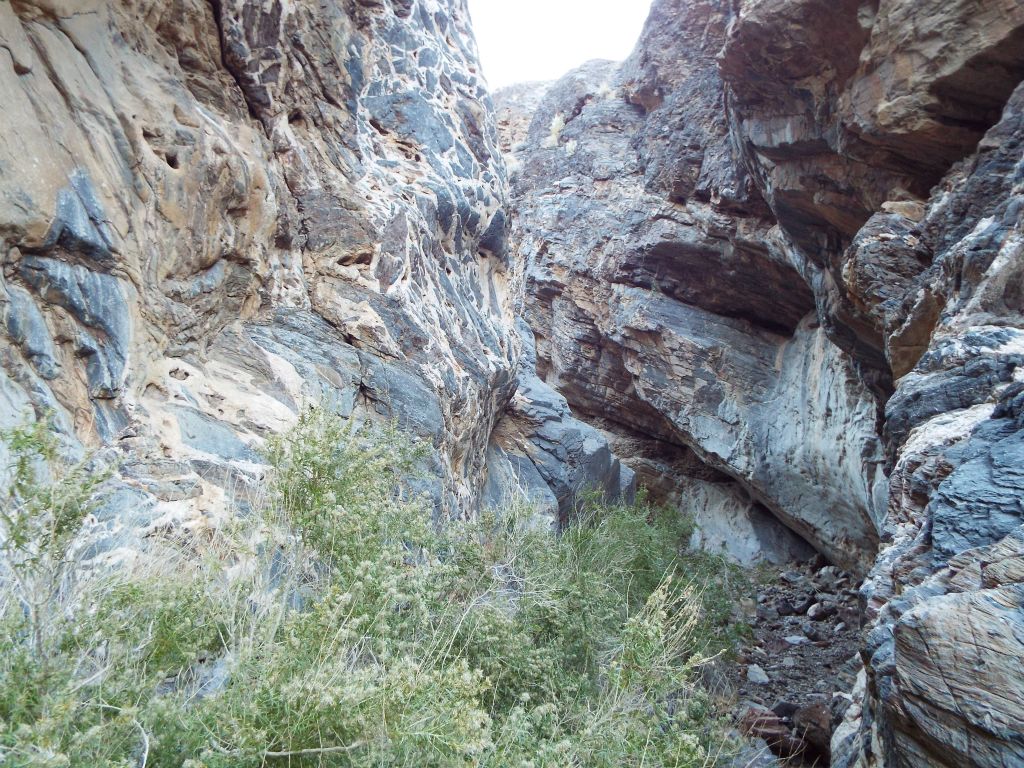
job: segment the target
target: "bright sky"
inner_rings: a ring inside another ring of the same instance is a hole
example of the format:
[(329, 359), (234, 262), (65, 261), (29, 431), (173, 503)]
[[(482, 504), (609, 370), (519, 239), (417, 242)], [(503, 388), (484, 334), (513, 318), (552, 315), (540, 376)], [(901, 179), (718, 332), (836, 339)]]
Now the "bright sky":
[(617, 60), (626, 59), (636, 43), (650, 7), (650, 0), (469, 0), (469, 7), (475, 30), (483, 72), (492, 91), (518, 82), (555, 79), (588, 60), (595, 58)]

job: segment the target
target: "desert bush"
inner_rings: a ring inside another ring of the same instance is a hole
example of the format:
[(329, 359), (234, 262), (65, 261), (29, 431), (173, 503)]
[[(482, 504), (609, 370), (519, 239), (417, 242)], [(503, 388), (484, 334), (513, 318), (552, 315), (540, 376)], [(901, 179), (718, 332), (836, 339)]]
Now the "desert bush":
[[(353, 427), (322, 408), (305, 411), (293, 431), (269, 441), (266, 501), (256, 513), (184, 546), (159, 541), (136, 568), (72, 579), (73, 559), (66, 556), (104, 478), (85, 463), (63, 471), (44, 430), (32, 426), (12, 434), (13, 477), (4, 518), (4, 574), (21, 574), (40, 552), (50, 552), (48, 610), (28, 608), (17, 578), (5, 576), (0, 611), (0, 764), (14, 766), (156, 766), (198, 768), (265, 766), (686, 766), (709, 765), (720, 743), (712, 709), (692, 681), (694, 668), (729, 645), (728, 594), (736, 585), (725, 565), (685, 552), (692, 529), (677, 513), (647, 504), (611, 505), (592, 499), (582, 505), (575, 522), (557, 537), (533, 525), (528, 508), (509, 509), (471, 523), (436, 525), (431, 506), (402, 487), (424, 453), (392, 427)], [(45, 633), (35, 626), (46, 613)]]

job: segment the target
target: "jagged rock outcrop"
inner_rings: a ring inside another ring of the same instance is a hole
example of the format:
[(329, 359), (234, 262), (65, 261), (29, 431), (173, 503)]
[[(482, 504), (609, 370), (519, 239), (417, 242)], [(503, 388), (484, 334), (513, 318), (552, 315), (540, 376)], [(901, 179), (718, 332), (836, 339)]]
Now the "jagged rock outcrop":
[[(538, 371), (580, 411), (609, 433), (620, 456), (651, 455), (657, 459), (634, 467), (661, 486), (669, 476), (674, 487), (664, 489), (710, 529), (733, 519), (729, 535), (714, 538), (782, 560), (800, 547), (795, 531), (837, 562), (864, 572), (872, 561), (885, 495), (881, 444), (876, 435), (876, 404), (858, 378), (851, 361), (827, 341), (814, 316), (814, 296), (780, 246), (769, 215), (731, 142), (723, 115), (724, 90), (713, 55), (725, 40), (725, 13), (702, 19), (705, 6), (656, 6), (635, 57), (622, 68), (598, 61), (570, 74), (544, 92), (525, 138), (512, 151), (514, 206), (513, 242), (526, 263), (529, 295), (525, 314), (538, 338)], [(499, 96), (499, 124), (509, 124), (523, 97), (518, 90), (512, 103)], [(684, 35), (695, 54), (680, 58), (663, 36)], [(764, 507), (787, 524), (766, 537)], [(665, 21), (673, 14), (700, 26)], [(684, 138), (666, 127), (683, 125)], [(765, 545), (778, 538), (779, 551)]]
[(533, 335), (526, 323), (519, 319), (517, 326), (522, 342), (523, 353), (519, 370), (516, 392), (492, 434), (487, 463), (488, 474), (482, 501), (485, 506), (501, 509), (524, 501), (536, 507), (539, 516), (549, 516), (555, 529), (572, 520), (578, 499), (588, 493), (610, 500), (633, 501), (636, 489), (636, 476), (610, 449), (606, 438), (594, 427), (574, 417), (565, 399), (537, 376)]
[[(929, 341), (914, 367), (900, 379), (886, 407), (886, 431), (896, 456), (885, 536), (886, 546), (863, 589), (873, 626), (864, 649), (867, 694), (859, 736), (848, 733), (850, 751), (868, 763), (897, 753), (906, 764), (1008, 765), (1024, 760), (1022, 681), (1016, 661), (1024, 650), (1024, 613), (1018, 568), (1020, 529), (1024, 516), (1024, 421), (1021, 416), (1024, 369), (1024, 322), (1020, 293), (1024, 256), (1024, 195), (1021, 147), (1024, 140), (1024, 88), (1018, 88), (1008, 103), (1002, 120), (985, 135), (976, 154), (957, 166), (935, 190), (918, 228), (921, 244), (931, 256), (931, 264), (907, 289), (904, 318), (899, 330)], [(902, 340), (895, 332), (887, 338), (892, 347)]]
[(730, 88), (730, 119), (755, 179), (801, 259), (809, 261), (805, 273), (815, 290), (820, 316), (832, 340), (863, 363), (866, 378), (889, 394), (891, 378), (907, 373), (927, 339), (900, 338), (911, 357), (888, 348), (885, 339), (898, 329), (886, 325), (885, 307), (928, 262), (928, 254), (917, 247), (914, 236), (906, 239), (902, 248), (880, 249), (869, 259), (852, 260), (844, 251), (854, 237), (870, 236), (872, 216), (896, 216), (911, 229), (932, 189), (953, 163), (971, 154), (986, 130), (998, 121), (1004, 105), (1020, 79), (1024, 46), (1024, 11), (1018, 2), (911, 2), (907, 0), (827, 3), (816, 0), (775, 0), (742, 4), (721, 55), (721, 68)]
[[(112, 529), (217, 516), (260, 475), (258, 449), (265, 435), (291, 425), (303, 403), (324, 401), (346, 416), (391, 418), (434, 447), (428, 489), (441, 510), (467, 514), (478, 504), (491, 434), (516, 386), (519, 342), (513, 319), (520, 286), (506, 248), (505, 171), (463, 1), (340, 0), (328, 3), (177, 0), (173, 3), (25, 0), (0, 5), (0, 88), (5, 106), (0, 135), (0, 316), (0, 426), (50, 411), (69, 445), (112, 446), (119, 455), (123, 488), (104, 517)], [(573, 468), (566, 468), (560, 481), (579, 486)]]
[[(1010, 765), (1023, 761), (1020, 658), (1024, 623), (1018, 564), (1024, 476), (1021, 472), (1023, 201), (1021, 81), (1024, 77), (1024, 7), (1017, 3), (778, 0), (738, 2), (658, 0), (634, 55), (625, 64), (591, 63), (553, 84), (498, 94), (499, 122), (513, 174), (513, 240), (527, 261), (527, 317), (537, 337), (538, 370), (581, 416), (608, 433), (619, 453), (661, 492), (692, 506), (687, 490), (715, 482), (731, 499), (711, 516), (750, 531), (754, 508), (765, 510), (837, 562), (865, 574), (863, 668), (855, 702), (831, 744), (835, 765)], [(528, 132), (522, 131), (524, 108), (534, 111)]]
[[(879, 560), (863, 590), (872, 627), (863, 650), (865, 688), (857, 736), (851, 723), (832, 744), (840, 765), (1006, 765), (1022, 761), (1020, 681), (1009, 660), (1021, 654), (1021, 605), (1013, 574), (971, 580), (969, 564), (985, 560), (978, 547), (1006, 548), (1024, 513), (1016, 381), (1020, 379), (1022, 321), (1019, 288), (1024, 259), (1021, 247), (1021, 89), (1013, 90), (1024, 77), (1024, 8), (1017, 3), (881, 3), (876, 9), (855, 3), (825, 6), (809, 2), (743, 7), (722, 60), (734, 98), (733, 126), (783, 232), (812, 263), (820, 316), (832, 339), (860, 362), (867, 381), (875, 381), (885, 405), (884, 434), (892, 461), (891, 488)], [(812, 51), (814, 70), (793, 73), (786, 68), (806, 59), (761, 55), (781, 36), (791, 46)]]

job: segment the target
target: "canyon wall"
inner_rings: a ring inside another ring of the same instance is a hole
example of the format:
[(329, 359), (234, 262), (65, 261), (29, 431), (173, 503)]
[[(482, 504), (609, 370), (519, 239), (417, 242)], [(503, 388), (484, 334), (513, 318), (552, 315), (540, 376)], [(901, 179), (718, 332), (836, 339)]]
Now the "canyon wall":
[(1024, 761), (1024, 683), (1017, 662), (1024, 651), (1022, 418), (1024, 141), (1024, 6), (1012, 1), (976, 3), (656, 0), (637, 49), (623, 65), (593, 61), (552, 84), (523, 85), (497, 95), (499, 122), (513, 190), (513, 245), (527, 265), (526, 316), (537, 338), (538, 370), (659, 494), (688, 510), (735, 556), (783, 556), (802, 539), (833, 561), (863, 576), (864, 642), (855, 701), (833, 739), (834, 765), (1011, 765)]
[[(522, 284), (508, 252), (505, 171), (463, 1), (343, 0), (331, 3), (223, 0), (0, 3), (0, 93), (5, 107), (0, 135), (0, 427), (49, 416), (71, 454), (94, 448), (119, 466), (119, 488), (97, 523), (103, 548), (158, 527), (203, 525), (258, 496), (263, 468), (259, 450), (266, 436), (291, 426), (301, 408), (318, 402), (357, 420), (389, 419), (433, 447), (423, 487), (443, 514), (472, 514), (487, 481), (492, 499), (502, 500), (519, 487), (500, 483), (512, 466), (557, 465), (529, 475), (550, 512), (571, 506), (573, 494), (592, 475), (617, 490), (633, 486), (605, 445), (547, 391), (543, 418), (520, 419), (491, 450), (492, 433), (516, 388), (521, 342), (513, 317)], [(550, 433), (530, 442), (541, 426), (581, 437), (572, 450), (552, 453)]]
[(503, 92), (494, 108), (480, 75), (464, 0), (173, 0), (19, 0), (0, 4), (0, 264), (0, 427), (49, 417), (70, 457), (94, 450), (117, 467), (113, 494), (91, 522), (95, 554), (110, 555), (153, 531), (207, 526), (260, 500), (263, 440), (293, 424), (302, 408), (320, 402), (354, 420), (390, 420), (432, 447), (421, 485), (441, 515), (463, 515), (526, 498), (555, 524), (570, 519), (580, 489), (629, 498), (638, 478), (658, 497), (696, 516), (700, 542), (745, 562), (822, 555), (863, 577), (864, 638), (856, 697), (832, 742), (835, 765), (1012, 765), (1024, 762), (1024, 505), (1024, 89), (1024, 7), (1015, 1), (657, 0), (635, 52), (623, 65), (592, 61), (553, 84), (528, 84)]
[[(499, 96), (499, 115), (511, 161), (514, 197), (513, 244), (526, 265), (529, 296), (524, 312), (538, 337), (539, 371), (579, 411), (605, 430), (620, 455), (634, 457), (633, 467), (710, 530), (732, 520), (721, 540), (783, 559), (807, 540), (834, 561), (864, 573), (873, 561), (885, 499), (884, 452), (877, 434), (877, 404), (858, 376), (855, 363), (829, 342), (815, 311), (815, 299), (730, 135), (715, 53), (723, 46), (727, 16), (696, 4), (656, 5), (636, 55), (622, 67), (596, 61), (531, 96), (525, 87)], [(531, 100), (537, 103), (529, 129), (514, 136), (515, 112)]]

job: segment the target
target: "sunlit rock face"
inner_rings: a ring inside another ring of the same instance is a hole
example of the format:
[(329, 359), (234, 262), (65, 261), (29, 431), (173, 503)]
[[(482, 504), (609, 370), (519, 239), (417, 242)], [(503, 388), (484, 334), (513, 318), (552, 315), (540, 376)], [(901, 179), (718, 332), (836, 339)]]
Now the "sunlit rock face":
[(1015, 2), (689, 2), (658, 0), (633, 57), (622, 65), (594, 62), (547, 86), (522, 87), (497, 95), (502, 147), (511, 155), (512, 241), (526, 262), (526, 316), (536, 337), (539, 373), (586, 419), (610, 435), (613, 446), (654, 490), (703, 516), (710, 543), (742, 542), (732, 554), (748, 558), (760, 514), (781, 522), (831, 559), (864, 574), (865, 636), (856, 702), (832, 740), (835, 766), (1015, 765), (1024, 761), (1024, 684), (1018, 670), (1024, 635), (1020, 533), (1024, 519), (1021, 441), (1024, 219), (1024, 91), (1024, 7)]
[(110, 525), (168, 519), (189, 521), (225, 508), (225, 494), (245, 493), (245, 478), (260, 474), (257, 451), (265, 435), (290, 426), (302, 404), (323, 401), (347, 416), (391, 418), (435, 447), (429, 490), (444, 510), (464, 510), (476, 504), (490, 433), (514, 387), (519, 344), (513, 322), (514, 287), (506, 251), (505, 174), (463, 2), (180, 2), (21, 2), (0, 4), (0, 88), (4, 106), (0, 139), (0, 235), (2, 242), (0, 413), (4, 426), (51, 408), (63, 433), (88, 445), (110, 444), (120, 451), (126, 484), (121, 518), (111, 509)]

